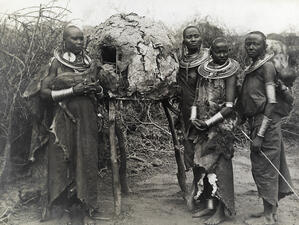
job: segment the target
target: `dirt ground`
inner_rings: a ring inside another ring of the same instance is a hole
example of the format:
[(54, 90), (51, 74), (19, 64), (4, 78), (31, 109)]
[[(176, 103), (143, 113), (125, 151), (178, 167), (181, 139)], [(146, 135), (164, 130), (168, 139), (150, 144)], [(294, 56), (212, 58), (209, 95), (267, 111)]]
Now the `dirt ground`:
[[(203, 224), (205, 218), (192, 218), (192, 214), (188, 211), (180, 194), (180, 190), (177, 184), (176, 175), (176, 167), (173, 154), (170, 152), (161, 159), (164, 163), (162, 166), (154, 168), (153, 173), (131, 174), (129, 177), (130, 187), (133, 193), (122, 199), (122, 215), (117, 219), (113, 219), (106, 221), (97, 221), (98, 225), (162, 225), (187, 225)], [(249, 152), (245, 149), (238, 148), (233, 159), (234, 171), (235, 197), (237, 216), (222, 223), (224, 225), (241, 225), (250, 213), (257, 212), (262, 210), (262, 201), (257, 196), (256, 188), (251, 173), (251, 168), (249, 158)], [(17, 225), (36, 225), (40, 224), (47, 225), (61, 225), (65, 223), (59, 218), (47, 222), (39, 223), (40, 212), (40, 208), (37, 203), (32, 203), (21, 207), (18, 207), (10, 217), (8, 222), (2, 224)], [(293, 195), (281, 200), (278, 211), (279, 224), (284, 225), (299, 225), (299, 200)], [(102, 179), (102, 182), (99, 186), (101, 193), (99, 201), (103, 217), (111, 217), (113, 210), (113, 201), (110, 175), (106, 174)], [(299, 171), (299, 154), (297, 144), (288, 142), (287, 145), (287, 158), (295, 189), (299, 193), (299, 174), (295, 171)], [(188, 174), (188, 180), (191, 181), (191, 174)]]

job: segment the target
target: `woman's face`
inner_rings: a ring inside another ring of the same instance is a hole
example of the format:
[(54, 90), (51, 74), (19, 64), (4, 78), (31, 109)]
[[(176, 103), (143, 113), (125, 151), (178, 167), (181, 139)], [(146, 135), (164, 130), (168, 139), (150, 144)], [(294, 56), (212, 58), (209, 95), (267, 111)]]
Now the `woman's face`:
[(183, 35), (184, 41), (184, 43), (189, 50), (192, 50), (199, 49), (202, 43), (202, 38), (201, 40), (200, 34), (198, 30), (199, 29), (193, 28), (192, 27), (185, 30)]
[(223, 42), (218, 42), (212, 45), (211, 50), (211, 55), (213, 59), (214, 63), (221, 65), (225, 63), (227, 61), (228, 57), (229, 49), (226, 42), (225, 44), (224, 40)]
[(83, 33), (80, 29), (73, 27), (71, 29), (70, 27), (65, 38), (65, 48), (70, 51), (76, 54), (81, 52), (83, 48), (83, 44), (84, 38)]

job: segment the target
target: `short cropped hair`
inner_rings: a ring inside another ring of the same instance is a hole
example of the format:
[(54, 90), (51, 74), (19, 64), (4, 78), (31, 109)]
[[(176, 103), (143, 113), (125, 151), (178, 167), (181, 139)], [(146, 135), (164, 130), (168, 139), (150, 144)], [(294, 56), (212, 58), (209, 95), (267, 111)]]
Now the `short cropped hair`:
[(82, 30), (80, 28), (74, 25), (69, 25), (65, 27), (63, 31), (63, 40), (65, 40), (68, 35), (69, 30), (72, 29), (77, 29)]
[(260, 38), (261, 36), (264, 43), (265, 47), (266, 45), (266, 36), (263, 32), (259, 31), (251, 31), (253, 32), (249, 32), (246, 36), (248, 36), (252, 34), (256, 34), (260, 36)]
[(194, 29), (198, 30), (199, 34), (200, 33), (200, 29), (196, 26), (192, 25), (188, 26), (183, 30), (183, 37), (185, 37), (186, 30), (187, 30), (191, 28), (195, 28)]

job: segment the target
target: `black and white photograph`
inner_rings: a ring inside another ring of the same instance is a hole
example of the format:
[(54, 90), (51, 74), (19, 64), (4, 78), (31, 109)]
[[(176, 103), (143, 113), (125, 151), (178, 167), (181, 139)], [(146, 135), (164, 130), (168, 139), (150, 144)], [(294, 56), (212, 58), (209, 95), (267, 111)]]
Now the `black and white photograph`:
[(57, 0), (0, 0), (0, 225), (221, 225), (299, 225), (299, 78), (299, 0)]

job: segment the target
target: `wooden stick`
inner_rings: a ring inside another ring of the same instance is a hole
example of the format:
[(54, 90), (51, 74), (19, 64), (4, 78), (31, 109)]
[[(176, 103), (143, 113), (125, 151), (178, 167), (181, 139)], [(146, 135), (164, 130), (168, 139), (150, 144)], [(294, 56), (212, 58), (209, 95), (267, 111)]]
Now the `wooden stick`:
[[(119, 174), (120, 178), (121, 192), (126, 195), (130, 194), (129, 193), (129, 189), (127, 179), (127, 156), (126, 152), (127, 152), (125, 141), (125, 137), (124, 130), (122, 124), (121, 118), (122, 117), (118, 116), (116, 118), (116, 125), (115, 123), (116, 130), (116, 134), (118, 141), (118, 145), (120, 153), (120, 163)], [(122, 103), (120, 100), (119, 104), (120, 102), (119, 108), (121, 112), (122, 110)]]
[(179, 144), (177, 136), (175, 131), (173, 119), (170, 113), (167, 105), (170, 104), (166, 101), (162, 101), (162, 103), (167, 119), (169, 124), (169, 128), (172, 135), (172, 137), (174, 148), (176, 161), (178, 168), (177, 176), (179, 185), (184, 195), (186, 194), (188, 189), (187, 190), (186, 180), (185, 167), (180, 150), (179, 149)]
[(121, 196), (120, 185), (119, 172), (117, 159), (117, 155), (115, 139), (115, 125), (116, 119), (115, 121), (116, 115), (116, 108), (115, 99), (110, 99), (109, 102), (109, 131), (110, 149), (111, 155), (112, 175), (113, 184), (114, 204), (114, 212), (116, 216), (119, 216), (121, 212)]

